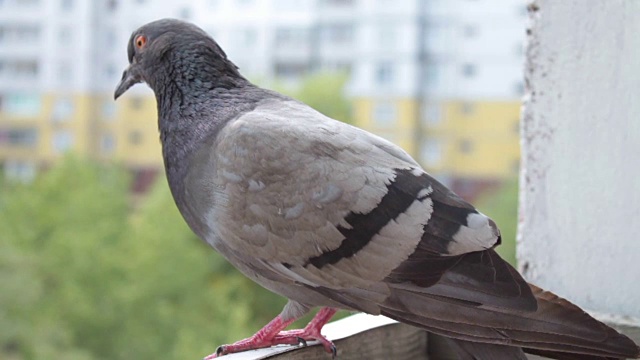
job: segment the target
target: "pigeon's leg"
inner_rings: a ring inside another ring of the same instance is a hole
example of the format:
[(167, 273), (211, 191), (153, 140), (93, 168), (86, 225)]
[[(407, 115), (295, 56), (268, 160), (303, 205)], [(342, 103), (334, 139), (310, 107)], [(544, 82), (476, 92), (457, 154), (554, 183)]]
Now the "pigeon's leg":
[(335, 309), (326, 307), (321, 309), (307, 325), (304, 329), (299, 329), (279, 332), (274, 340), (279, 343), (302, 343), (306, 344), (306, 341), (318, 340), (322, 344), (326, 351), (330, 353), (335, 357), (337, 354), (337, 350), (334, 344), (320, 333), (322, 328), (333, 316), (338, 311)]
[(265, 348), (270, 346), (283, 344), (290, 345), (295, 345), (301, 343), (306, 344), (306, 341), (318, 340), (325, 348), (325, 349), (335, 357), (336, 351), (335, 345), (320, 333), (321, 328), (330, 320), (337, 310), (330, 308), (322, 308), (304, 329), (283, 331), (286, 327), (295, 321), (296, 319), (285, 320), (279, 315), (251, 337), (228, 345), (223, 345), (217, 348), (216, 352), (204, 358), (204, 360), (210, 360), (227, 354), (240, 352), (253, 349)]
[[(253, 349), (265, 348), (274, 345), (273, 340), (279, 332), (285, 329), (289, 325), (295, 321), (295, 319), (284, 321), (280, 315), (278, 315), (260, 330), (250, 337), (236, 342), (232, 344), (222, 345), (217, 348), (216, 352), (205, 357), (204, 360), (209, 360), (228, 354), (240, 352)], [(297, 344), (298, 342), (293, 343)]]

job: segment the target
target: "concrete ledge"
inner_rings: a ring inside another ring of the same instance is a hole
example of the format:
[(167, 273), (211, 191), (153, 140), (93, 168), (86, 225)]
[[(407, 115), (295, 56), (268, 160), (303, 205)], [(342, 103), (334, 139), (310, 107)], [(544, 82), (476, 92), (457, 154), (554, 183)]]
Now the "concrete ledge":
[[(357, 314), (328, 324), (323, 329), (323, 333), (336, 344), (338, 351), (338, 360), (363, 359), (381, 360), (385, 359), (404, 360), (414, 359), (441, 360), (458, 360), (450, 350), (442, 337), (408, 325), (399, 323), (386, 317), (363, 314)], [(327, 360), (331, 358), (317, 342), (309, 342), (308, 347), (280, 346), (224, 356), (224, 360), (259, 360), (268, 359), (291, 360)], [(640, 344), (640, 327), (628, 323), (619, 325), (598, 317)], [(531, 360), (541, 360), (546, 358), (531, 355), (526, 356)]]
[[(383, 316), (373, 316), (365, 314), (358, 314), (327, 324), (323, 329), (323, 334), (335, 343), (338, 350), (338, 359), (342, 360), (353, 359), (399, 359), (427, 359), (427, 333), (417, 328), (397, 322)], [(317, 342), (309, 342), (307, 347), (277, 346), (272, 348), (249, 351), (225, 356), (224, 360), (255, 360), (270, 359), (307, 360), (326, 360), (331, 358)]]

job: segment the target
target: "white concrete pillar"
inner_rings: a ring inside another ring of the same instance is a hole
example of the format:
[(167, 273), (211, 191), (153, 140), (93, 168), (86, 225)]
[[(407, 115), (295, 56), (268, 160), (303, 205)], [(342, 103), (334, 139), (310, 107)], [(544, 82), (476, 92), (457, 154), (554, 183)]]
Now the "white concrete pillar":
[(640, 319), (640, 0), (538, 0), (531, 3), (526, 70), (527, 93), (524, 105), (522, 127), (522, 161), (518, 255), (519, 265), (528, 280), (567, 298), (585, 308), (596, 312)]

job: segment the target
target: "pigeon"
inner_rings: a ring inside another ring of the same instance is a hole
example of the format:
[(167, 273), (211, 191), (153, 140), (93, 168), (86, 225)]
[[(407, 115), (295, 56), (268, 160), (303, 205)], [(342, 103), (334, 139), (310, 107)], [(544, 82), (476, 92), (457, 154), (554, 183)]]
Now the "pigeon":
[[(522, 276), (493, 250), (502, 242), (497, 224), (432, 177), (405, 151), (390, 142), (358, 128), (330, 118), (299, 101), (255, 85), (242, 76), (214, 39), (196, 25), (173, 19), (163, 19), (148, 23), (133, 32), (127, 46), (129, 65), (115, 91), (115, 100), (135, 84), (144, 82), (153, 90), (157, 103), (159, 131), (166, 174), (174, 201), (191, 229), (245, 275), (267, 289), (289, 299), (281, 313), (251, 337), (220, 347), (205, 360), (237, 352), (283, 344), (296, 345), (316, 340), (335, 358), (338, 349), (320, 332), (338, 309), (385, 316), (445, 337), (461, 359), (526, 359), (525, 352), (560, 359), (602, 359), (639, 358), (640, 350), (632, 340), (595, 319), (570, 302), (525, 281)], [(285, 330), (292, 322), (316, 308), (320, 310), (304, 329)]]

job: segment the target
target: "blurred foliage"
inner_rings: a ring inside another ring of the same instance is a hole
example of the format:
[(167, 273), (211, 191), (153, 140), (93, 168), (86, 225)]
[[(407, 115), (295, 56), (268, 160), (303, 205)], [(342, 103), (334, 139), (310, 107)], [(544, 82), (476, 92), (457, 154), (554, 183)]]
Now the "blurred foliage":
[(344, 94), (346, 84), (348, 77), (346, 73), (318, 73), (306, 77), (298, 86), (289, 86), (280, 83), (270, 87), (277, 91), (283, 93), (309, 105), (316, 110), (331, 118), (348, 123), (352, 123), (351, 103), (347, 99)]
[(514, 266), (516, 266), (516, 241), (518, 217), (518, 181), (514, 179), (506, 182), (499, 189), (483, 194), (476, 203), (477, 207), (485, 214), (493, 219), (501, 230), (502, 244), (495, 249), (504, 259)]
[(177, 211), (164, 180), (160, 180), (136, 210), (130, 206), (127, 179), (123, 170), (115, 166), (103, 166), (69, 157), (29, 184), (3, 183), (0, 199), (0, 319), (0, 359), (157, 359), (200, 358), (216, 349), (217, 345), (234, 341), (252, 334), (281, 310), (285, 300), (259, 287), (236, 271), (220, 256), (192, 234)]

